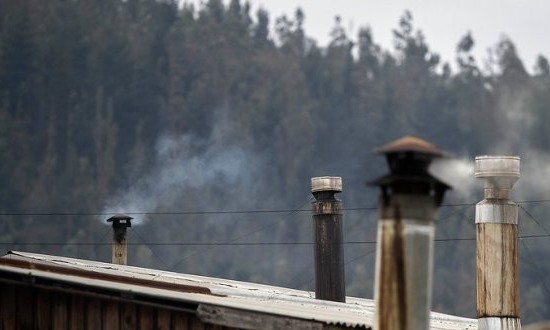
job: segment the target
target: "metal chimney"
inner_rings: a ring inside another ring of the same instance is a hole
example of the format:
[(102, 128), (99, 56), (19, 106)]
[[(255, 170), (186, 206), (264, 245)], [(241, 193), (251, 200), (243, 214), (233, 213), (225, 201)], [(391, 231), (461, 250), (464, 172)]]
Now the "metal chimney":
[(511, 201), (511, 189), (520, 176), (520, 158), (513, 156), (477, 156), (475, 160), (475, 177), (484, 179), (484, 199), (476, 205), (475, 221), (476, 225), (477, 279), (477, 313), (479, 329), (521, 329), (519, 313), (519, 281), (518, 258), (518, 206)]
[(345, 278), (344, 263), (343, 240), (343, 229), (341, 209), (341, 201), (335, 198), (335, 194), (342, 191), (342, 181), (341, 177), (334, 177), (325, 176), (311, 178), (311, 191), (315, 198), (313, 204), (313, 210), (315, 269), (315, 289), (316, 299), (345, 302)]
[(378, 222), (375, 291), (376, 312), (375, 317), (375, 330), (401, 329), (413, 329), (424, 330), (429, 329), (433, 262), (433, 244), (435, 232), (435, 223), (438, 217), (438, 210), (446, 190), (451, 188), (427, 172), (432, 159), (444, 156), (444, 152), (433, 145), (421, 139), (408, 136), (387, 144), (378, 151), (386, 156), (390, 173), (371, 183), (380, 187), (381, 191), (379, 202), (380, 218)]
[(127, 228), (131, 226), (131, 221), (132, 217), (124, 214), (116, 214), (105, 221), (112, 223), (113, 231), (112, 254), (112, 263), (116, 264), (127, 265), (127, 237), (126, 239)]

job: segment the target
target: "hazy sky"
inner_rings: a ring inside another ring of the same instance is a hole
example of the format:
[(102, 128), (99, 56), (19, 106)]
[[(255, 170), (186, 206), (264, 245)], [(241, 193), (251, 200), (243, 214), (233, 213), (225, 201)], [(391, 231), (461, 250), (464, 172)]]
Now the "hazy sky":
[(358, 28), (367, 25), (371, 27), (375, 41), (387, 49), (392, 47), (392, 29), (397, 27), (398, 19), (406, 9), (412, 11), (415, 27), (423, 31), (428, 45), (447, 61), (454, 62), (454, 50), (459, 40), (467, 31), (471, 31), (476, 43), (474, 50), (479, 63), (482, 58), (487, 58), (487, 49), (494, 46), (504, 33), (513, 40), (527, 69), (532, 70), (536, 57), (540, 53), (550, 58), (550, 0), (466, 0), (454, 1), (432, 0), (410, 0), (406, 1), (384, 0), (339, 0), (335, 1), (319, 0), (250, 0), (253, 14), (261, 6), (270, 12), (272, 24), (282, 13), (293, 17), (296, 7), (301, 7), (306, 14), (305, 28), (307, 33), (323, 45), (327, 43), (335, 15), (341, 15), (343, 25), (355, 39)]

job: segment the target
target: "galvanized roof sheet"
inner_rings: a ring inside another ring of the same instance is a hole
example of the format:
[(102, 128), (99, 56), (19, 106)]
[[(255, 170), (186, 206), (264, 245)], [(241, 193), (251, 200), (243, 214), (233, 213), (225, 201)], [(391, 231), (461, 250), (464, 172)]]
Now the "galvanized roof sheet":
[[(369, 329), (373, 323), (374, 313), (374, 301), (369, 299), (347, 297), (346, 303), (329, 302), (314, 299), (314, 293), (310, 292), (252, 283), (178, 273), (64, 257), (12, 251), (0, 259), (0, 270), (66, 282), (82, 284), (92, 287), (127, 292), (139, 293), (143, 295), (190, 303), (213, 305), (249, 311), (315, 321), (332, 324)], [(431, 312), (431, 329), (477, 329), (477, 320)]]

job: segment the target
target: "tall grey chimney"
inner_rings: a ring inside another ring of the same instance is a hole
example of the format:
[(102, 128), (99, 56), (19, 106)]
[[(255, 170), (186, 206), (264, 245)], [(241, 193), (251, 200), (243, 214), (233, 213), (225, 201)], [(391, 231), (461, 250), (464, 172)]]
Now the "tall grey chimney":
[(311, 178), (311, 191), (315, 198), (313, 206), (314, 240), (315, 268), (315, 289), (316, 299), (328, 300), (340, 302), (345, 302), (345, 280), (344, 263), (343, 240), (343, 229), (341, 209), (341, 201), (335, 198), (335, 194), (342, 191), (342, 181), (341, 177), (334, 177), (325, 176)]
[(512, 187), (519, 178), (520, 174), (520, 158), (513, 156), (477, 156), (475, 160), (475, 177), (484, 179), (484, 199), (476, 205), (475, 219), (476, 227), (477, 308), (478, 326), (479, 330), (500, 329), (521, 329), (519, 301), (518, 239), (518, 206), (510, 200)]
[(126, 235), (128, 226), (131, 227), (131, 221), (133, 218), (127, 215), (123, 214), (116, 214), (105, 221), (112, 223), (113, 232), (112, 253), (112, 263), (116, 264), (125, 265), (127, 264), (127, 239)]
[(378, 223), (375, 290), (376, 311), (375, 316), (375, 330), (429, 330), (429, 316), (431, 301), (433, 258), (433, 246), (435, 231), (435, 223), (438, 217), (438, 211), (445, 192), (450, 187), (431, 175), (428, 171), (429, 166), (433, 159), (444, 156), (444, 152), (422, 139), (408, 136), (388, 144), (377, 151), (387, 156), (386, 157), (391, 172), (371, 183), (381, 188), (379, 203), (380, 218)]

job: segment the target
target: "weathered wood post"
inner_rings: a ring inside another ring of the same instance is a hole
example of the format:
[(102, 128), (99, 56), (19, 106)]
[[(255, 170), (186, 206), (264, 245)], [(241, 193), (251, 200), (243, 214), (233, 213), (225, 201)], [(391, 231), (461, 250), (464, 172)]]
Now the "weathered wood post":
[(378, 222), (375, 291), (376, 312), (374, 328), (378, 330), (429, 330), (433, 261), (433, 246), (438, 209), (443, 199), (445, 191), (450, 187), (431, 175), (428, 171), (429, 166), (433, 159), (444, 156), (443, 152), (430, 143), (415, 137), (403, 137), (381, 148), (379, 152), (386, 155), (390, 173), (371, 183), (380, 187), (381, 195), (379, 200), (380, 218)]
[(342, 191), (342, 181), (341, 177), (332, 177), (325, 176), (311, 178), (311, 190), (316, 200), (312, 203), (313, 207), (314, 239), (315, 269), (315, 291), (316, 299), (328, 300), (340, 302), (345, 302), (345, 281), (343, 239), (343, 229), (341, 209), (341, 201), (335, 198), (335, 194)]
[(477, 306), (478, 328), (482, 330), (505, 329), (521, 329), (519, 314), (519, 281), (518, 258), (518, 206), (510, 200), (512, 187), (519, 178), (520, 174), (520, 158), (512, 156), (480, 156), (475, 158), (475, 176), (485, 179), (484, 190), (484, 199), (476, 205), (475, 220), (476, 225), (477, 277)]
[(105, 221), (112, 223), (113, 232), (112, 253), (112, 263), (116, 264), (125, 265), (127, 264), (127, 239), (126, 235), (128, 227), (131, 227), (131, 221), (132, 217), (124, 214), (116, 214)]

